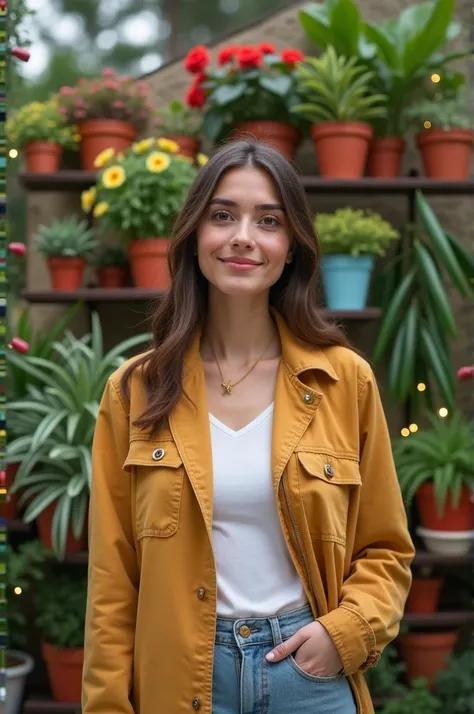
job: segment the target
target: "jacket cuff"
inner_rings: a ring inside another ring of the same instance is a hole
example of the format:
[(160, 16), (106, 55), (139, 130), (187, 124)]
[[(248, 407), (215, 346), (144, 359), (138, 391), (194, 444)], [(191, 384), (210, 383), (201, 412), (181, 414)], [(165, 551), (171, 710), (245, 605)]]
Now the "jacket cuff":
[(347, 677), (359, 670), (364, 671), (376, 664), (380, 658), (380, 653), (376, 651), (376, 642), (375, 635), (369, 623), (355, 610), (344, 605), (317, 619), (327, 631), (339, 652), (344, 668), (344, 673)]

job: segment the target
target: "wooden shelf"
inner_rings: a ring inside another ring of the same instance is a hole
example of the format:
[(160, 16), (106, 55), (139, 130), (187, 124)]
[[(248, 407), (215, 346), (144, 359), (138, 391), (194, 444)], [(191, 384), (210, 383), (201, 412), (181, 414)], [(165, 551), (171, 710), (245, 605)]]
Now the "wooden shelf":
[(97, 176), (95, 172), (90, 172), (78, 170), (65, 170), (59, 172), (43, 174), (31, 173), (19, 173), (18, 178), (20, 185), (24, 188), (30, 191), (77, 192), (87, 189), (96, 183)]
[(25, 701), (23, 710), (23, 714), (80, 714), (81, 710), (81, 703), (69, 703), (57, 702), (47, 698), (39, 697), (33, 697)]
[(403, 622), (409, 626), (428, 627), (452, 627), (463, 625), (474, 621), (474, 611), (464, 611), (442, 612), (442, 611), (428, 614), (404, 613)]

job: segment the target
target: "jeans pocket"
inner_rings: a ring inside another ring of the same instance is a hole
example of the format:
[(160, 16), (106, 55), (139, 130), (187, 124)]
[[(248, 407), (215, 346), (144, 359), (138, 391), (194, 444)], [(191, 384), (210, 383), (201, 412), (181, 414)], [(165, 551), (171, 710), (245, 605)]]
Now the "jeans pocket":
[(289, 655), (287, 658), (290, 664), (297, 673), (304, 678), (310, 681), (323, 684), (333, 682), (339, 680), (341, 676), (340, 674), (329, 676), (319, 676), (313, 675), (307, 672), (300, 667), (293, 656)]

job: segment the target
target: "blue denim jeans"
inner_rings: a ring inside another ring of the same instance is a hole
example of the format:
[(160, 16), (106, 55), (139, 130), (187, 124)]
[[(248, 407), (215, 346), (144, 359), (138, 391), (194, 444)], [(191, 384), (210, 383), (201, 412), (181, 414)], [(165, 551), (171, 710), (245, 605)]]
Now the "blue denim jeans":
[(266, 661), (265, 656), (273, 647), (290, 638), (297, 630), (314, 621), (310, 606), (274, 617), (239, 620), (218, 618), (217, 624), (213, 684), (213, 714), (356, 714), (356, 707), (349, 683), (343, 675), (328, 677), (318, 677), (305, 673), (291, 656), (280, 662), (272, 664)]

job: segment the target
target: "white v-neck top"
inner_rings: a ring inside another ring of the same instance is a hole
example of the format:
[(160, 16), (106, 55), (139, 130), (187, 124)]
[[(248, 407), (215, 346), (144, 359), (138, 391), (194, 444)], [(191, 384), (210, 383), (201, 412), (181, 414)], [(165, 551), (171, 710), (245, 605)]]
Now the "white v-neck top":
[(217, 571), (217, 615), (234, 619), (270, 616), (306, 605), (307, 599), (300, 579), (294, 567), (281, 529), (272, 481), (271, 464), (271, 448), (273, 413), (273, 403), (254, 420), (238, 431), (233, 430), (209, 414), (214, 475), (214, 503), (213, 542)]

